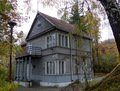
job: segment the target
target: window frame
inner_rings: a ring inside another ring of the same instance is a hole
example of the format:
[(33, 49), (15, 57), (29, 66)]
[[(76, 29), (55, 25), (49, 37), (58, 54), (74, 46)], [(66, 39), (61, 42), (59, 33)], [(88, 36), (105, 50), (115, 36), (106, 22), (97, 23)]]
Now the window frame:
[(66, 74), (66, 62), (63, 60), (59, 60), (55, 61), (46, 61), (45, 64), (45, 75), (62, 75)]
[(58, 38), (57, 36), (58, 40), (57, 38), (58, 43), (57, 41), (59, 47), (69, 48), (69, 36), (66, 34), (59, 33), (57, 34)]
[(55, 61), (51, 62), (53, 61), (48, 61), (46, 62), (45, 63), (45, 74), (48, 75), (55, 75), (56, 71), (55, 73), (55, 64), (56, 66)]
[(46, 47), (49, 48), (56, 46), (56, 33), (53, 33), (46, 36)]

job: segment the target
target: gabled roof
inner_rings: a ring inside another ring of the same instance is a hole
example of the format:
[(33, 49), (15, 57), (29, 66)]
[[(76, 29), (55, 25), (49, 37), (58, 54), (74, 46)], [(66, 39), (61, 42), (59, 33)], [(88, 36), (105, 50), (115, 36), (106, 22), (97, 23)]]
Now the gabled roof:
[[(38, 16), (39, 18), (39, 14), (41, 16), (53, 26), (53, 27), (63, 31), (69, 32), (73, 32), (75, 30), (75, 26), (72, 24), (70, 24), (62, 20), (49, 16), (40, 12), (38, 12), (36, 16), (37, 17)], [(33, 27), (36, 20), (36, 18), (35, 18), (30, 30), (26, 38), (27, 39), (30, 34), (32, 30), (32, 26)], [(87, 35), (82, 36), (90, 39), (91, 39), (88, 35), (86, 36)], [(45, 32), (45, 31), (44, 30), (44, 32)]]
[(40, 12), (38, 13), (43, 17), (54, 26), (59, 29), (62, 30), (69, 32), (71, 32), (75, 30), (75, 29), (74, 25), (67, 23), (65, 21), (52, 17), (47, 15)]

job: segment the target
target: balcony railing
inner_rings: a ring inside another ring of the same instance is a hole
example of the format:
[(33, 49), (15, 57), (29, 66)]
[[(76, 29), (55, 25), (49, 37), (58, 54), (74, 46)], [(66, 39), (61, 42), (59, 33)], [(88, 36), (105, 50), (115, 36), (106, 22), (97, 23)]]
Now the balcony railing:
[(27, 46), (26, 49), (27, 54), (32, 55), (41, 55), (41, 47), (29, 46)]
[(29, 55), (39, 55), (37, 56), (41, 55), (41, 49), (42, 51), (41, 47), (31, 46), (26, 46), (22, 48), (24, 50), (21, 52), (16, 54), (16, 57), (19, 57)]

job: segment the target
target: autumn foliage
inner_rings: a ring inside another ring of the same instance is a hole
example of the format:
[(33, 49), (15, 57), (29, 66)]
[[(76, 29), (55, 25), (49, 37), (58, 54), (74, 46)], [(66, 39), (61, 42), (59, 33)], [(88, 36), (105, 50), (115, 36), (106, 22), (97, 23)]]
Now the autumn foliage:
[(109, 73), (119, 62), (119, 55), (116, 44), (114, 39), (109, 39), (104, 41), (100, 43), (99, 42), (98, 51), (99, 55), (98, 56), (98, 61), (95, 61), (94, 64), (94, 68), (95, 72)]

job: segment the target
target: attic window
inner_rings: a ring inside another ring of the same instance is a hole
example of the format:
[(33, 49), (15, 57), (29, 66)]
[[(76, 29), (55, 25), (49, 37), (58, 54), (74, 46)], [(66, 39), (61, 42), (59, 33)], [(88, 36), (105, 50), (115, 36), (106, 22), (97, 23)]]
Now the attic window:
[(39, 28), (42, 24), (41, 21), (38, 21), (37, 27), (38, 26)]
[(37, 23), (39, 24), (36, 26), (40, 27), (41, 25), (41, 23)]

